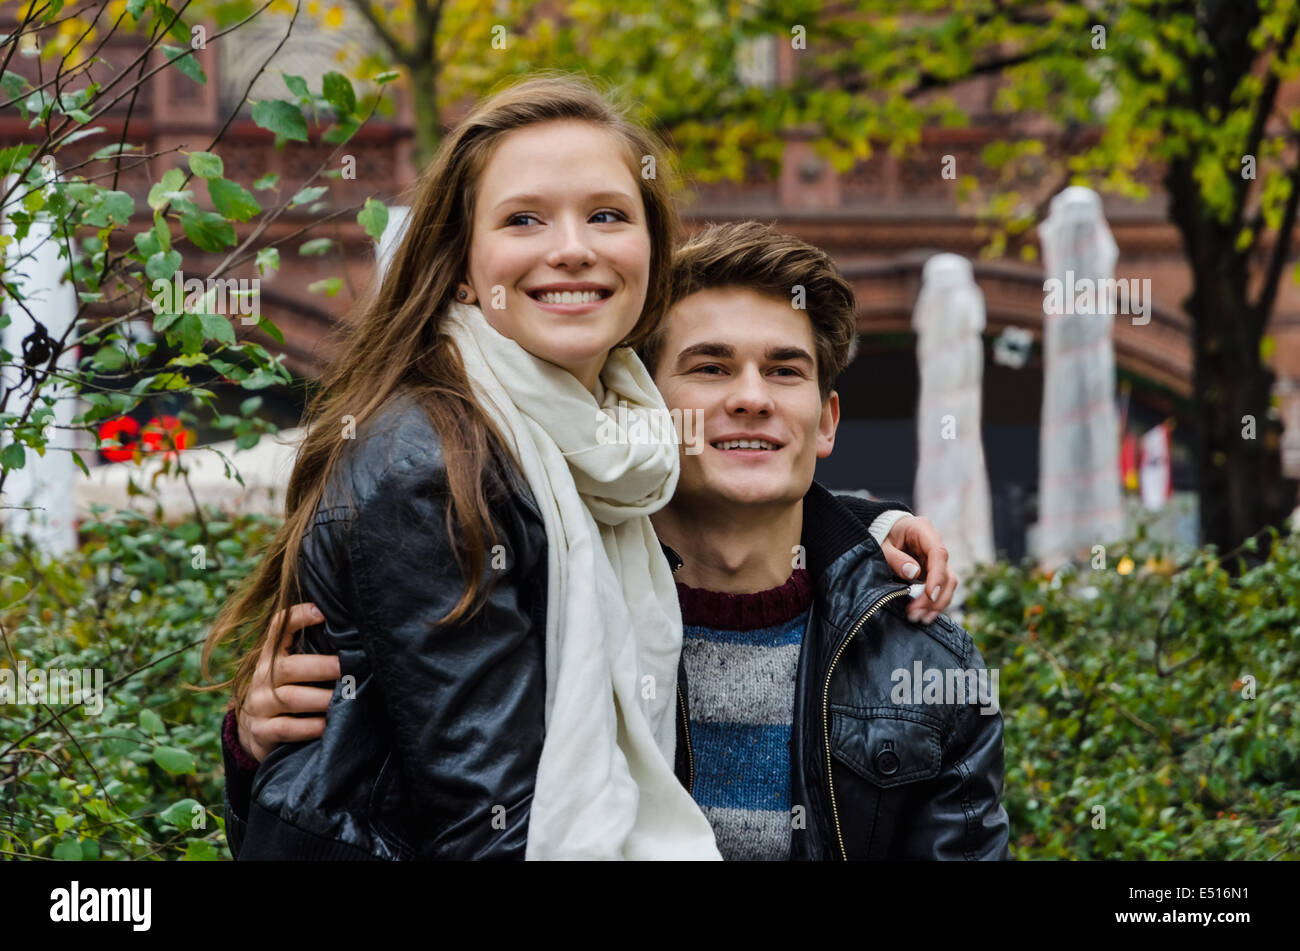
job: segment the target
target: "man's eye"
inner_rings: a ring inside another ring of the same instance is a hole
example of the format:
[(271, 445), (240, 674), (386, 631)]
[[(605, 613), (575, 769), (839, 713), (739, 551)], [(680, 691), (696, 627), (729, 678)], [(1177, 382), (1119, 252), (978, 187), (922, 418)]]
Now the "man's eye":
[(521, 219), (531, 219), (535, 221), (541, 220), (534, 215), (526, 213), (517, 213), (510, 216), (506, 223), (508, 226), (516, 224)]
[[(595, 218), (601, 216), (612, 216), (612, 221), (627, 221), (629, 220), (627, 216), (621, 212), (613, 210), (605, 210), (596, 213), (591, 217)], [(604, 222), (597, 222), (600, 223), (613, 223), (609, 221)]]
[(703, 365), (695, 368), (692, 372), (698, 373), (702, 371), (717, 370), (715, 371), (721, 372), (721, 368), (716, 365)]
[(792, 367), (778, 367), (775, 371), (786, 371), (791, 374), (795, 376), (800, 376), (802, 375), (796, 368)]

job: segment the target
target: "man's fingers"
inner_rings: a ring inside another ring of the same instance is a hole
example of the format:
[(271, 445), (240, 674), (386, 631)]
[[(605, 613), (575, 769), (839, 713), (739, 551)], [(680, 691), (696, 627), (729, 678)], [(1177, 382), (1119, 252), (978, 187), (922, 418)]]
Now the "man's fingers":
[(289, 654), (277, 658), (275, 670), (275, 685), (318, 682), (337, 680), (341, 675), (339, 657), (332, 654)]
[[(278, 652), (287, 656), (294, 636), (297, 632), (323, 621), (323, 617), (314, 603), (305, 602), (293, 605), (289, 609), (288, 621), (276, 639)], [(275, 629), (274, 621), (271, 629)], [(276, 617), (280, 617), (279, 611)]]
[(279, 716), (264, 722), (260, 727), (258, 741), (269, 749), (281, 743), (303, 742), (320, 737), (324, 732), (326, 721), (324, 716), (303, 717)]
[(285, 684), (267, 692), (260, 700), (258, 717), (264, 719), (277, 718), (286, 713), (322, 713), (327, 710), (334, 691), (329, 689), (295, 684)]
[(897, 547), (886, 538), (880, 545), (882, 553), (895, 576), (914, 581), (919, 573), (919, 567), (913, 558)]

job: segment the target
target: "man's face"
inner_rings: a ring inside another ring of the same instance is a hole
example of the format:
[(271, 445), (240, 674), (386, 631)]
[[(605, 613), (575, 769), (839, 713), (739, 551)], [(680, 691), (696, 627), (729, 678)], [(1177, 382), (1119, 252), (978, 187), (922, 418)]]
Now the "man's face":
[[(833, 392), (824, 403), (818, 390), (812, 324), (806, 312), (794, 309), (789, 302), (738, 286), (700, 291), (679, 301), (669, 312), (655, 380), (670, 410), (696, 413), (704, 444), (701, 453), (681, 455), (681, 473), (674, 500), (690, 503), (793, 504), (801, 500), (813, 481), (816, 459), (830, 455), (839, 416), (838, 396)], [(770, 448), (738, 448), (735, 440), (763, 440)]]

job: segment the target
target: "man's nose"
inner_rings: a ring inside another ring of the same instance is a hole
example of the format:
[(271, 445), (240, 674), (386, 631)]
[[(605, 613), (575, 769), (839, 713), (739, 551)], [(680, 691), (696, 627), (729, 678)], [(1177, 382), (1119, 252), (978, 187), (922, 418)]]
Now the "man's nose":
[(773, 402), (758, 367), (752, 366), (745, 366), (734, 379), (727, 399), (727, 412), (733, 414), (739, 413), (759, 415), (766, 415), (771, 412)]

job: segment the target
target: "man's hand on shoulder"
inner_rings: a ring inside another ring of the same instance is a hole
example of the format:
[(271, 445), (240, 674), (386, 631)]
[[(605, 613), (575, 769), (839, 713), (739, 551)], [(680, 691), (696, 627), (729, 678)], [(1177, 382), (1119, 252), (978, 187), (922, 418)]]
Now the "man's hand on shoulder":
[[(244, 750), (260, 762), (280, 743), (301, 742), (318, 738), (325, 729), (325, 714), (332, 696), (332, 690), (305, 684), (339, 679), (341, 673), (337, 655), (295, 654), (289, 652), (295, 633), (320, 622), (324, 619), (313, 603), (299, 603), (289, 608), (288, 623), (284, 624), (283, 611), (275, 615), (243, 704), (235, 710), (239, 741)], [(301, 713), (318, 714), (310, 717), (294, 716)], [(272, 660), (274, 660), (274, 682), (272, 678)]]
[(943, 547), (941, 535), (930, 520), (923, 516), (905, 515), (894, 523), (880, 548), (891, 568), (897, 576), (915, 583), (924, 582), (925, 590), (908, 606), (908, 616), (912, 621), (929, 624), (951, 603), (959, 579), (948, 569), (948, 551)]

